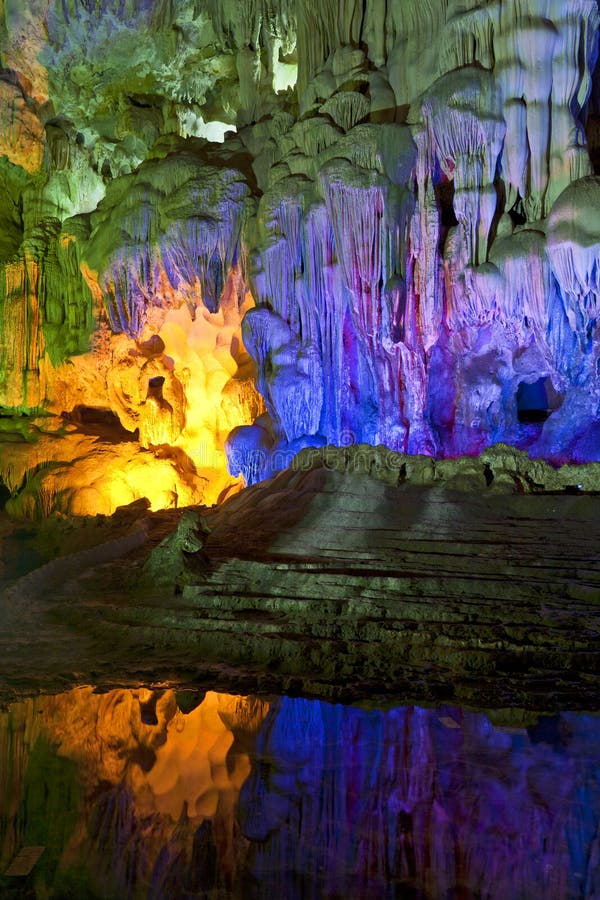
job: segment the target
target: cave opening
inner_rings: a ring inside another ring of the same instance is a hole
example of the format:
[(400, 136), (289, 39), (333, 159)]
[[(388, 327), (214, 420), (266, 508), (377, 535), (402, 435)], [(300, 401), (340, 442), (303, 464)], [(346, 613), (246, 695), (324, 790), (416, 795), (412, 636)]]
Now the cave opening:
[(162, 376), (156, 376), (149, 379), (147, 397), (151, 397), (157, 400), (163, 400), (163, 387), (166, 379)]
[(75, 424), (81, 431), (92, 434), (101, 434), (108, 437), (115, 442), (126, 442), (136, 439), (137, 431), (131, 432), (125, 428), (116, 412), (106, 407), (97, 407), (78, 403), (70, 412), (62, 412), (62, 418), (66, 421)]
[(434, 189), (437, 205), (440, 212), (440, 220), (443, 229), (448, 229), (458, 225), (458, 220), (455, 213), (454, 204), (455, 185), (453, 179), (443, 179), (434, 184)]
[(532, 382), (523, 381), (519, 383), (516, 396), (517, 404), (517, 417), (519, 422), (523, 424), (539, 424), (545, 422), (554, 410), (562, 404), (562, 396), (555, 389), (549, 376), (544, 376)]

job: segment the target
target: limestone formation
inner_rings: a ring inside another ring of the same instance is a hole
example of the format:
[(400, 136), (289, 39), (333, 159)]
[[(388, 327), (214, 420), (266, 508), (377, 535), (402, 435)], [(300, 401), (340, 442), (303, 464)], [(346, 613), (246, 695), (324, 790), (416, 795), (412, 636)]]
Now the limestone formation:
[[(600, 223), (597, 167), (598, 39), (600, 20), (596, 0), (489, 0), (485, 3), (415, 0), (396, 3), (319, 0), (117, 2), (37, 0), (25, 9), (10, 1), (1, 6), (0, 267), (0, 409), (4, 415), (76, 415), (82, 406), (112, 414), (144, 451), (187, 460), (178, 480), (197, 480), (208, 503), (233, 485), (264, 478), (284, 467), (301, 448), (367, 442), (400, 452), (450, 458), (504, 442), (558, 465), (599, 460), (600, 405), (598, 315)], [(1, 480), (10, 480), (12, 449), (4, 441), (0, 462)], [(76, 458), (66, 439), (64, 461)]]
[(174, 531), (165, 538), (152, 552), (144, 566), (143, 575), (152, 585), (162, 584), (181, 587), (181, 580), (186, 568), (186, 560), (199, 553), (202, 549), (204, 536), (211, 531), (197, 511), (188, 508), (182, 515)]

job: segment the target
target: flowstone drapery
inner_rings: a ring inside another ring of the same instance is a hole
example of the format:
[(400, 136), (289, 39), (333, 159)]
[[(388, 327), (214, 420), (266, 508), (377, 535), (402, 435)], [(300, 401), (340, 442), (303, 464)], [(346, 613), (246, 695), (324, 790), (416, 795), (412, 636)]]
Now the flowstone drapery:
[(5, 3), (0, 38), (4, 119), (0, 142), (0, 323), (0, 407), (4, 415), (66, 415), (71, 423), (111, 414), (143, 451), (169, 453), (187, 484), (197, 476), (216, 486), (202, 496), (215, 500), (239, 472), (248, 484), (283, 468), (302, 447), (365, 442), (438, 457), (477, 453), (494, 442), (509, 442), (555, 462), (597, 460), (600, 407), (598, 316), (600, 241), (600, 187), (594, 168), (598, 158), (598, 8), (596, 0), (522, 0), (518, 3), (414, 0), (393, 4), (303, 0), (202, 4), (188, 0), (153, 3), (37, 0), (24, 10)]

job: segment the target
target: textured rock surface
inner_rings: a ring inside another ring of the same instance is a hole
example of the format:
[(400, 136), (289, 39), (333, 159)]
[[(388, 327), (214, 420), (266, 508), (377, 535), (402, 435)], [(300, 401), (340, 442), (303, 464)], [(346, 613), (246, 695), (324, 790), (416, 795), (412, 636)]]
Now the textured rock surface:
[[(0, 409), (4, 414), (73, 413), (78, 404), (113, 412), (144, 449), (163, 445), (186, 454), (217, 499), (230, 471), (251, 483), (283, 468), (301, 447), (367, 442), (410, 453), (453, 457), (504, 441), (559, 463), (597, 460), (600, 413), (597, 322), (600, 221), (596, 164), (598, 154), (598, 9), (596, 0), (463, 3), (411, 0), (397, 4), (302, 0), (255, 2), (36, 0), (26, 7), (8, 0), (0, 6), (0, 134)], [(3, 442), (0, 469), (3, 482), (13, 462)]]
[(499, 445), (479, 459), (434, 460), (365, 447), (354, 453), (327, 448), (311, 463), (305, 450), (293, 468), (204, 512), (201, 535), (189, 520), (155, 554), (177, 550), (169, 583), (149, 576), (153, 549), (174, 529), (182, 514), (172, 510), (153, 515), (133, 508), (104, 521), (89, 520), (85, 527), (49, 522), (36, 542), (7, 533), (4, 558), (18, 560), (32, 547), (56, 559), (20, 578), (14, 568), (5, 572), (5, 618), (0, 636), (3, 693), (85, 679), (106, 685), (158, 677), (178, 683), (218, 678), (220, 686), (237, 682), (266, 690), (294, 689), (330, 697), (354, 698), (379, 694), (432, 701), (451, 700), (484, 706), (583, 707), (596, 703), (600, 665), (597, 641), (600, 570), (597, 557), (599, 530), (597, 465), (555, 471)]

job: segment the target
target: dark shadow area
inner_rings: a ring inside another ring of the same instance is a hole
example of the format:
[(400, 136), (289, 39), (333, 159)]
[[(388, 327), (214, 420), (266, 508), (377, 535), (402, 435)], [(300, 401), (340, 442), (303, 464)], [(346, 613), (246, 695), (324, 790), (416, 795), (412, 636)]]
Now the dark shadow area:
[(600, 114), (594, 114), (589, 116), (586, 126), (586, 134), (588, 145), (589, 154), (593, 169), (593, 174), (600, 175)]
[(527, 221), (527, 219), (521, 198), (518, 199), (508, 213), (513, 223), (514, 227), (519, 227), (525, 225)]
[(94, 407), (83, 405), (76, 405), (71, 412), (63, 412), (62, 417), (65, 421), (75, 424), (84, 432), (88, 434), (96, 434), (117, 443), (137, 440), (137, 431), (131, 432), (124, 427), (116, 414), (112, 410), (102, 407)]
[(587, 117), (585, 121), (585, 130), (589, 154), (595, 176), (600, 174), (600, 56), (597, 56), (596, 63), (592, 76), (592, 83), (587, 108)]
[(156, 376), (149, 379), (147, 398), (151, 397), (157, 400), (163, 400), (163, 388), (165, 380), (164, 376)]
[(450, 228), (459, 224), (455, 214), (453, 203), (455, 190), (453, 180), (437, 182), (434, 189), (437, 204), (440, 211), (441, 223), (443, 228)]
[(11, 495), (9, 490), (7, 486), (0, 480), (0, 510), (4, 510), (7, 502)]
[(562, 396), (555, 390), (550, 377), (546, 376), (541, 378), (534, 382), (520, 382), (517, 391), (517, 414), (519, 422), (525, 424), (542, 423), (548, 419), (552, 412), (562, 404)]

